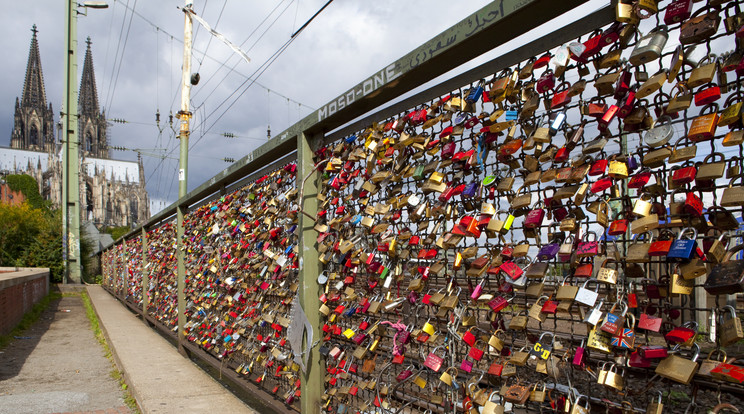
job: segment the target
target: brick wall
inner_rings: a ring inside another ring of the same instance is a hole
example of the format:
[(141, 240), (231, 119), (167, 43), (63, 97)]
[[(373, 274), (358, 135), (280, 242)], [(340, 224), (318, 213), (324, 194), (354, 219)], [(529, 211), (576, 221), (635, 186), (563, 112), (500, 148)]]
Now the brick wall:
[(24, 314), (49, 293), (49, 272), (47, 268), (31, 269), (9, 269), (0, 269), (0, 334), (7, 334), (20, 322)]

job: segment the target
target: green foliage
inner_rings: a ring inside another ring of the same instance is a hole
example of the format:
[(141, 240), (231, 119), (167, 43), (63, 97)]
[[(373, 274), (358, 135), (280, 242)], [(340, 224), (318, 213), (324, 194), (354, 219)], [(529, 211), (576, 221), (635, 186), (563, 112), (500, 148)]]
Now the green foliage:
[(56, 211), (46, 216), (44, 222), (35, 236), (29, 243), (25, 245), (23, 251), (17, 257), (15, 261), (15, 266), (34, 267), (46, 267), (50, 269), (50, 275), (52, 282), (57, 283), (62, 282), (64, 271), (62, 237), (62, 226), (61, 213)]
[(131, 231), (131, 228), (127, 226), (122, 226), (120, 227), (108, 227), (103, 229), (102, 231), (111, 235), (114, 241), (118, 240), (118, 239), (126, 234), (130, 231)]
[(28, 203), (34, 208), (44, 210), (49, 208), (39, 192), (39, 187), (37, 181), (31, 176), (24, 174), (18, 174), (16, 175), (9, 175), (5, 177), (6, 182), (11, 190), (21, 192), (25, 197)]
[(16, 259), (22, 256), (25, 250), (32, 245), (38, 235), (47, 227), (49, 223), (47, 215), (41, 210), (32, 208), (28, 202), (25, 202), (18, 206), (5, 205), (5, 204), (0, 205), (0, 266), (17, 266)]

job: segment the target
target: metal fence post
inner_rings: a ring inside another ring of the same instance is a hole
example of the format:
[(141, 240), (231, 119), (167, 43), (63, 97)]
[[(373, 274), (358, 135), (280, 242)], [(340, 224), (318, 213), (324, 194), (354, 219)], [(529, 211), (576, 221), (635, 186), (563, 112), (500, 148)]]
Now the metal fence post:
[[(299, 259), (300, 263), (299, 276), (299, 300), (314, 330), (313, 338), (316, 339), (322, 336), (322, 322), (318, 311), (320, 304), (317, 278), (320, 271), (320, 265), (317, 251), (314, 245), (317, 236), (314, 228), (315, 222), (303, 214), (299, 214)], [(300, 195), (300, 208), (312, 216), (316, 216), (318, 207), (317, 195), (318, 189), (317, 180), (313, 176), (303, 185), (302, 179), (314, 170), (313, 158), (312, 141), (319, 142), (322, 136), (310, 136), (300, 133), (297, 138), (298, 157), (297, 180), (298, 191), (302, 188)], [(306, 350), (309, 354), (309, 362), (301, 381), (301, 414), (318, 414), (320, 410), (321, 398), (324, 380), (324, 371), (317, 345), (309, 347), (314, 344), (305, 344)]]
[(176, 246), (177, 266), (177, 317), (178, 337), (177, 339), (179, 352), (186, 356), (187, 352), (183, 345), (185, 318), (185, 307), (186, 303), (185, 296), (185, 280), (184, 247), (183, 240), (184, 233), (183, 222), (183, 218), (185, 214), (186, 207), (179, 205), (177, 207), (177, 219), (176, 234), (177, 242)]
[(141, 267), (141, 287), (142, 303), (143, 321), (147, 324), (146, 316), (149, 305), (148, 291), (149, 287), (149, 274), (146, 268), (148, 263), (147, 256), (148, 249), (147, 242), (147, 233), (144, 226), (141, 229), (141, 261), (140, 259)]

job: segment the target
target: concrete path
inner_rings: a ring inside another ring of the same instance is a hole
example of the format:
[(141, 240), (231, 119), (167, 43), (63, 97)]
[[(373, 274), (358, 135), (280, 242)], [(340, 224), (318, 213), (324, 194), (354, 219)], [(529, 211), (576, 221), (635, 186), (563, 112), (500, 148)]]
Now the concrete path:
[(123, 394), (118, 382), (110, 375), (115, 366), (105, 357), (103, 348), (94, 337), (80, 295), (75, 295), (53, 301), (37, 322), (0, 352), (0, 413), (5, 414), (77, 412), (131, 413), (124, 403)]
[(148, 328), (145, 324), (99, 286), (87, 286), (88, 292), (114, 357), (143, 413), (205, 413), (210, 412), (233, 413), (256, 413), (192, 362), (180, 355), (174, 347), (152, 329)]

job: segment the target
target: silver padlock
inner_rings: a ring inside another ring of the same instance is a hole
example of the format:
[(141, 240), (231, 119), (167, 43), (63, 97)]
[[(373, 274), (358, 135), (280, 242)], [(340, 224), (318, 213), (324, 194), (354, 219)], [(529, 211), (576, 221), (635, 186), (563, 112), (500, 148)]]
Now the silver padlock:
[(662, 25), (653, 29), (647, 34), (640, 38), (631, 54), (628, 62), (634, 66), (637, 66), (656, 60), (661, 54), (668, 39), (668, 30), (666, 25)]
[(666, 115), (659, 118), (651, 129), (645, 133), (644, 138), (645, 143), (651, 147), (659, 147), (668, 143), (673, 136), (674, 132), (671, 123), (671, 116)]

